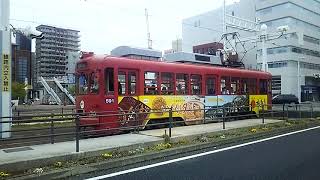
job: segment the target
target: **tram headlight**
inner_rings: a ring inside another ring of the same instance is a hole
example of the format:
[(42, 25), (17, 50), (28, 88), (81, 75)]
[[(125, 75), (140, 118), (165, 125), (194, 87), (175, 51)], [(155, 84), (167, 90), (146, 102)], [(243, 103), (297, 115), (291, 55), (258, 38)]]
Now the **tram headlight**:
[(84, 109), (85, 105), (84, 101), (82, 100), (81, 99), (79, 106), (80, 104), (80, 108), (83, 109)]

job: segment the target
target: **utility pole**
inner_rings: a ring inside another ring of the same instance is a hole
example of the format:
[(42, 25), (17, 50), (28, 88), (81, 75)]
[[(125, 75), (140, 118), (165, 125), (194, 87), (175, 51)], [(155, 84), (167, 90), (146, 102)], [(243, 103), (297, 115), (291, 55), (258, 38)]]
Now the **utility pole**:
[(262, 56), (262, 67), (261, 69), (266, 72), (268, 72), (267, 54), (266, 42), (267, 38), (267, 26), (266, 24), (262, 24), (261, 29), (261, 34), (260, 38), (261, 40)]
[(152, 42), (150, 33), (149, 24), (149, 17), (147, 8), (145, 8), (145, 12), (146, 22), (147, 29), (148, 47), (150, 49), (152, 49)]
[(0, 70), (1, 74), (0, 79), (1, 77), (0, 86), (1, 90), (0, 91), (0, 117), (8, 117), (6, 118), (0, 118), (0, 138), (8, 138), (11, 136), (11, 132), (10, 132), (12, 123), (1, 123), (7, 121), (12, 121), (12, 118), (9, 118), (12, 116), (11, 101), (11, 31), (9, 22), (10, 8), (10, 4), (9, 0), (1, 0), (0, 3), (0, 48), (1, 66)]
[[(222, 15), (222, 22), (223, 20), (222, 26), (223, 30), (223, 34), (226, 34), (227, 32), (226, 17), (226, 0), (223, 0)], [(223, 52), (225, 53), (227, 48), (226, 47), (226, 40), (227, 36), (223, 38)], [(226, 59), (226, 55), (223, 56), (223, 60), (225, 63)]]

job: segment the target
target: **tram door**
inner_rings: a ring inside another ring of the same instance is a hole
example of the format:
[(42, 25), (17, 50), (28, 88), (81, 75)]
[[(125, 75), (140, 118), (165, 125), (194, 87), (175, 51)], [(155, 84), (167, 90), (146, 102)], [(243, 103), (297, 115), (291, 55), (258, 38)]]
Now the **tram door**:
[[(128, 69), (119, 69), (118, 74), (118, 81), (119, 109), (121, 113), (134, 113), (139, 112), (143, 104), (139, 101), (138, 94), (138, 87), (137, 83), (138, 75), (138, 70)], [(132, 115), (125, 115), (120, 117), (121, 126), (130, 126), (141, 125), (143, 118), (141, 118), (140, 117), (141, 121), (134, 119), (138, 117), (136, 117)]]
[(137, 94), (137, 78), (138, 72), (137, 70), (119, 69), (118, 74), (118, 93), (119, 97), (130, 96), (136, 96)]
[(118, 107), (117, 102), (118, 102), (115, 90), (116, 86), (115, 81), (115, 73), (114, 68), (106, 68), (104, 73), (105, 89), (104, 107), (104, 111), (113, 112), (117, 112)]

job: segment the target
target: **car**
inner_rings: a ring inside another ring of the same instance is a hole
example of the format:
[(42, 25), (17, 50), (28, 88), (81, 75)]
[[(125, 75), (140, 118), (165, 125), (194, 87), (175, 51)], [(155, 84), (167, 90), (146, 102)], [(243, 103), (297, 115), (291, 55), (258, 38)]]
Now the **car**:
[(281, 94), (274, 96), (272, 99), (272, 103), (275, 104), (299, 104), (299, 100), (298, 99), (295, 95), (291, 94)]

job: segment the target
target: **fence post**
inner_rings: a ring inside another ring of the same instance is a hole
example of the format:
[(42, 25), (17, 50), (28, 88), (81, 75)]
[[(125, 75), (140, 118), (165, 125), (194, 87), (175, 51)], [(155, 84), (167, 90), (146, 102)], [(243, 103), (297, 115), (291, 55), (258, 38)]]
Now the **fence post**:
[(18, 114), (17, 121), (18, 119), (19, 124), (18, 122), (18, 126), (20, 123), (19, 121), (22, 119), (20, 119), (20, 111), (18, 109), (18, 113), (17, 116)]
[(173, 136), (172, 135), (172, 120), (173, 122), (172, 113), (172, 106), (169, 111), (169, 137)]
[(135, 121), (136, 121), (135, 125), (135, 129), (137, 132), (138, 134), (139, 132), (139, 128), (140, 130), (139, 123), (139, 115), (138, 117), (139, 113), (138, 115), (139, 111), (138, 110), (135, 114)]
[(207, 123), (206, 122), (206, 106), (204, 104), (203, 115), (203, 124)]
[(301, 105), (299, 103), (299, 120), (301, 120), (302, 113), (301, 110)]
[(50, 133), (51, 144), (54, 144), (54, 122), (53, 121), (54, 115), (52, 112), (51, 116), (51, 120)]
[(263, 102), (262, 104), (262, 124), (266, 123), (265, 122), (265, 117), (264, 114), (265, 116), (264, 106), (265, 106)]
[(64, 111), (63, 106), (61, 109), (62, 118), (63, 117)]
[(311, 119), (313, 119), (313, 104), (311, 102)]
[(225, 129), (225, 117), (226, 119), (225, 107), (223, 105), (223, 129)]
[(282, 111), (283, 120), (285, 120), (285, 104), (283, 104), (283, 113)]
[(80, 133), (80, 118), (78, 114), (76, 116), (76, 122), (75, 120), (76, 124), (76, 152), (79, 152), (79, 147)]

